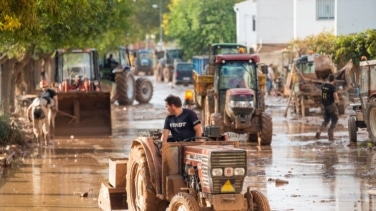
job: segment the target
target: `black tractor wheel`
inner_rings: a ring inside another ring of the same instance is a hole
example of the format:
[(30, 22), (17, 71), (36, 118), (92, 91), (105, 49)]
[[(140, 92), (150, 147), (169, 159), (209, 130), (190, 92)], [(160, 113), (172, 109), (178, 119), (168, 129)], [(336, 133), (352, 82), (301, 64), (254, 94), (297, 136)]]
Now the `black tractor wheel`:
[(126, 72), (116, 73), (115, 79), (116, 87), (116, 97), (119, 104), (120, 105), (132, 105), (135, 98), (135, 79), (132, 73), (128, 71), (124, 71)]
[(153, 87), (151, 81), (146, 78), (138, 78), (136, 81), (136, 101), (137, 101), (141, 104), (149, 103), (150, 99), (151, 100), (153, 93)]
[(200, 209), (196, 199), (191, 195), (189, 193), (181, 192), (174, 196), (170, 202), (169, 209), (167, 210), (172, 211), (186, 210), (189, 211), (199, 211), (199, 209)]
[(165, 82), (167, 83), (172, 81), (172, 75), (171, 71), (169, 67), (165, 67), (164, 69), (163, 67), (163, 74), (164, 82)]
[(272, 141), (272, 137), (273, 129), (272, 119), (270, 115), (264, 112), (262, 113), (261, 122), (261, 134), (260, 132), (261, 140), (261, 145), (270, 145)]
[(356, 116), (350, 116), (348, 120), (348, 126), (349, 138), (351, 142), (357, 142), (357, 131), (356, 120)]
[(249, 191), (249, 190), (245, 193), (245, 197), (247, 200), (248, 206), (248, 210), (263, 211), (270, 211), (270, 206), (268, 201), (265, 195), (264, 195), (260, 192), (255, 190)]
[(366, 115), (367, 113), (366, 119), (367, 129), (369, 134), (369, 138), (370, 138), (372, 142), (376, 143), (376, 123), (375, 118), (376, 120), (376, 103), (375, 101), (371, 101), (368, 105)]
[(136, 145), (131, 148), (129, 159), (127, 165), (126, 185), (127, 201), (129, 210), (141, 211), (153, 211), (157, 210), (160, 211), (164, 211), (167, 207), (167, 203), (164, 201), (156, 197), (155, 186), (152, 184), (146, 158), (145, 151), (140, 145)]

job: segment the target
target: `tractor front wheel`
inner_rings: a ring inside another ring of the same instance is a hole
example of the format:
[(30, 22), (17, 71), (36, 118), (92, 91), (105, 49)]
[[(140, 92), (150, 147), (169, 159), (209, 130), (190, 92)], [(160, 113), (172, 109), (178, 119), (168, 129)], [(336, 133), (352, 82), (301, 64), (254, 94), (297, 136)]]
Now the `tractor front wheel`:
[(264, 195), (260, 192), (255, 190), (249, 191), (251, 190), (247, 190), (246, 194), (245, 192), (245, 197), (247, 200), (248, 206), (248, 210), (266, 211), (270, 211), (270, 206), (268, 201), (265, 195)]
[(146, 78), (138, 78), (136, 81), (136, 100), (141, 104), (149, 103), (150, 99), (151, 100), (153, 93), (153, 87), (151, 81)]
[(167, 204), (165, 201), (161, 200), (156, 197), (156, 192), (150, 178), (150, 173), (147, 162), (145, 152), (141, 145), (136, 145), (131, 148), (129, 159), (127, 165), (126, 186), (127, 198), (128, 206), (129, 210), (156, 211), (154, 210), (163, 211), (167, 208)]
[(191, 211), (199, 211), (200, 209), (196, 199), (191, 195), (189, 193), (181, 192), (174, 196), (170, 202), (169, 209), (167, 210), (172, 211), (188, 210)]

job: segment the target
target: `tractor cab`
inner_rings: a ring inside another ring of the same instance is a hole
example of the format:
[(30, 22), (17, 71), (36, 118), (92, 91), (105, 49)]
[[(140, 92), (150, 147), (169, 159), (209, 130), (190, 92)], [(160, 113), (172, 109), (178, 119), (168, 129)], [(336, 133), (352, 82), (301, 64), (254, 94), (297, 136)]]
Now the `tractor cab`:
[[(254, 55), (244, 54), (238, 54), (236, 55), (220, 55), (216, 56), (214, 76), (214, 88), (215, 92), (219, 95), (219, 101), (218, 105), (219, 112), (225, 111), (224, 110), (226, 103), (230, 101), (234, 103), (237, 99), (241, 99), (241, 97), (235, 97), (230, 94), (248, 96), (248, 98), (253, 100), (254, 93), (257, 89), (257, 64), (259, 57)], [(246, 92), (243, 91), (239, 93), (235, 91), (228, 92), (228, 90), (234, 88), (242, 88), (250, 91)]]
[(98, 56), (98, 52), (94, 49), (76, 49), (70, 50), (60, 49), (56, 51), (56, 61), (55, 82), (55, 86), (58, 87), (58, 91), (62, 91), (66, 92), (72, 90), (90, 91), (99, 90), (99, 79)]

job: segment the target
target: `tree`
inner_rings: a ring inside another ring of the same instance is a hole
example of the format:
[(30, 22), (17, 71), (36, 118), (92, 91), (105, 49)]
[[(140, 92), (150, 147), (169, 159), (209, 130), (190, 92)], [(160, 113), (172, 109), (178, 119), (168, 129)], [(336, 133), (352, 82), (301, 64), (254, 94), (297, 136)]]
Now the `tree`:
[(185, 56), (189, 58), (193, 55), (202, 53), (209, 44), (217, 42), (236, 42), (236, 23), (235, 12), (232, 10), (235, 3), (240, 2), (237, 0), (214, 0), (210, 1), (190, 0), (173, 0), (169, 6), (170, 13), (165, 16), (164, 21), (165, 34), (172, 40), (176, 40), (179, 46), (183, 48), (185, 52)]

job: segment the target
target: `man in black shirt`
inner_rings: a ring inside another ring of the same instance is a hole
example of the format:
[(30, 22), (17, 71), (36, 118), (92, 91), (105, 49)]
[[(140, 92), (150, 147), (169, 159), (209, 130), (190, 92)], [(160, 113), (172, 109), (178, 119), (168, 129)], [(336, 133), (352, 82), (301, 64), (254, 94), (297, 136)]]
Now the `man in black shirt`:
[(328, 139), (330, 140), (334, 140), (334, 130), (336, 126), (338, 119), (338, 110), (337, 108), (338, 96), (336, 88), (334, 85), (335, 81), (335, 78), (333, 74), (330, 74), (328, 78), (329, 82), (324, 84), (321, 86), (322, 94), (322, 102), (324, 109), (324, 121), (323, 121), (321, 126), (316, 133), (316, 138), (319, 139), (320, 137), (321, 131), (326, 128), (326, 127), (329, 123), (331, 120), (331, 124), (328, 130)]
[(55, 110), (58, 110), (58, 104), (57, 93), (53, 90), (49, 88), (48, 87), (48, 82), (46, 80), (42, 80), (40, 83), (40, 87), (42, 90), (40, 97), (41, 97), (47, 100), (48, 106), (49, 107)]
[(182, 108), (182, 100), (178, 97), (173, 95), (169, 95), (165, 100), (165, 106), (169, 114), (165, 120), (163, 132), (161, 138), (162, 142), (170, 141), (169, 136), (170, 130), (172, 137), (172, 141), (182, 141), (185, 139), (193, 138), (202, 136), (202, 132), (201, 123), (196, 114), (193, 110)]

